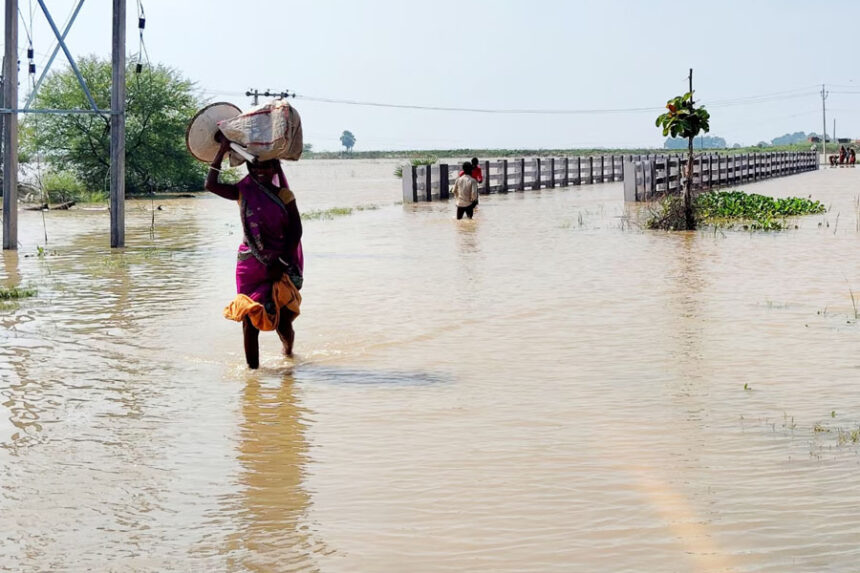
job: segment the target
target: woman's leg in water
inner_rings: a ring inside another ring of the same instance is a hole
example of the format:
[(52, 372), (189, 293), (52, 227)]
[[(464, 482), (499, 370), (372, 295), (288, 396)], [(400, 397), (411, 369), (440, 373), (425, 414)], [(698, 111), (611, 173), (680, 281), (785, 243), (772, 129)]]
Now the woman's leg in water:
[(246, 361), (250, 369), (257, 369), (259, 366), (259, 330), (251, 324), (250, 320), (246, 317), (243, 321), (243, 326), (244, 346)]
[(283, 345), (283, 352), (285, 356), (292, 356), (295, 334), (292, 323), (296, 315), (286, 308), (288, 307), (282, 307), (280, 311), (279, 320), (277, 327), (277, 331), (280, 339)]

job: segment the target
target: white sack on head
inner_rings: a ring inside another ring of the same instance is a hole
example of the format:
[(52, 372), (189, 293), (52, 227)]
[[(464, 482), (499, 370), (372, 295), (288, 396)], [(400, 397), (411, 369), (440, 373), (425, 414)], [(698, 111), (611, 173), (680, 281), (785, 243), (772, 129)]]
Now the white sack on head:
[[(237, 116), (218, 123), (218, 127), (227, 139), (243, 146), (260, 161), (273, 159), (298, 160), (302, 154), (303, 140), (300, 116), (294, 108), (284, 100), (278, 100), (259, 106)], [(231, 164), (235, 160), (231, 155)]]

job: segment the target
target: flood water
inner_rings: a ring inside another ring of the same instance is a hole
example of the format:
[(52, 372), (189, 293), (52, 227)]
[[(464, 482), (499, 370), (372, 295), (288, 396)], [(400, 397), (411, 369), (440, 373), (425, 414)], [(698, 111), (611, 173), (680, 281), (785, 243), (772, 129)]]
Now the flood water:
[(20, 250), (3, 253), (0, 284), (36, 287), (38, 295), (0, 309), (0, 571), (194, 571), (854, 571), (860, 561), (860, 331), (851, 297), (860, 305), (860, 238), (854, 199), (860, 192), (860, 169), (831, 169), (743, 186), (748, 192), (811, 196), (831, 206), (830, 212), (797, 220), (798, 229), (775, 233), (705, 230), (693, 233), (650, 232), (629, 223), (637, 213), (623, 203), (621, 183), (483, 197), (474, 221), (454, 221), (452, 204), (402, 205), (393, 161), (308, 161), (286, 168), (303, 212), (345, 206), (377, 206), (332, 219), (305, 220), (305, 282), (294, 360), (283, 359), (274, 333), (261, 334), (261, 370), (245, 369), (240, 327), (220, 314), (235, 292), (233, 269), (241, 233), (236, 205), (216, 197), (156, 201), (154, 232), (149, 200), (127, 204), (127, 249), (111, 253), (107, 212), (20, 213)]

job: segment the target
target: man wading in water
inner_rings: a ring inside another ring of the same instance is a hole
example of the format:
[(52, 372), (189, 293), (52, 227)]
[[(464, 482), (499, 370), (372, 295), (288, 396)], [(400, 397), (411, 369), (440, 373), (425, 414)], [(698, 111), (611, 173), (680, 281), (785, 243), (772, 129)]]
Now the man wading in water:
[(462, 170), (460, 175), (455, 182), (453, 188), (453, 195), (456, 200), (457, 212), (456, 217), (459, 221), (465, 215), (472, 220), (474, 209), (478, 202), (478, 188), (477, 183), (472, 176), (472, 163), (468, 162), (464, 162), (462, 166)]
[[(236, 185), (219, 182), (220, 166), (230, 144), (219, 132), (220, 147), (212, 162), (205, 183), (205, 188), (219, 196), (239, 203), (244, 239), (238, 250), (238, 259), (236, 268), (237, 296), (224, 311), (225, 317), (243, 323), (245, 357), (249, 368), (256, 369), (259, 365), (259, 330), (277, 330), (286, 356), (292, 355), (294, 336), (292, 322), (300, 313), (303, 260), (301, 248), (302, 226), (294, 195), (290, 190), (279, 161), (273, 160), (247, 164), (249, 174)], [(272, 183), (277, 175), (278, 187)]]

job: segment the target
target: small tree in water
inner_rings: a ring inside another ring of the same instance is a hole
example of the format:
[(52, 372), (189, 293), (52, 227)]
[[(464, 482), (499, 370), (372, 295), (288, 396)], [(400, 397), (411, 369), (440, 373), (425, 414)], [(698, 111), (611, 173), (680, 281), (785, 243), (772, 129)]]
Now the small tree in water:
[(702, 106), (695, 108), (693, 100), (692, 77), (692, 69), (690, 69), (689, 84), (689, 91), (682, 96), (675, 97), (667, 102), (666, 107), (668, 111), (656, 118), (656, 127), (662, 127), (663, 136), (679, 137), (688, 138), (688, 149), (687, 174), (684, 192), (684, 217), (686, 230), (694, 230), (696, 226), (692, 202), (693, 160), (693, 151), (694, 139), (700, 132), (709, 133), (709, 114)]

